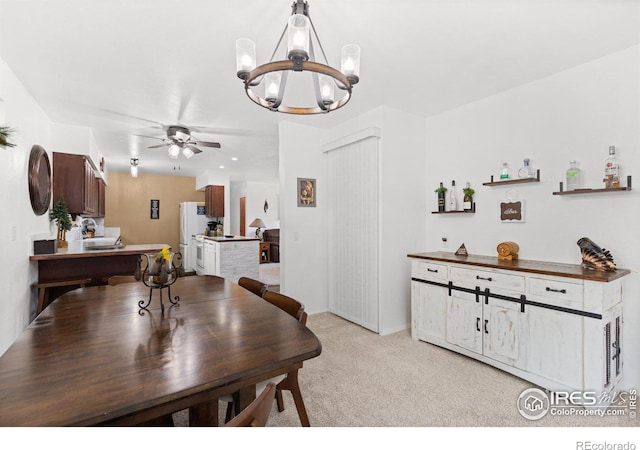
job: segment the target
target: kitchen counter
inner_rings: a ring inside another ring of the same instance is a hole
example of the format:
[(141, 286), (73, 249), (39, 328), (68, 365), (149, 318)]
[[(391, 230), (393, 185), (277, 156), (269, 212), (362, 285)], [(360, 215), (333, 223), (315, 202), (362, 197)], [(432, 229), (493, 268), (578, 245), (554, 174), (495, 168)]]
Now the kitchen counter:
[(227, 242), (251, 241), (259, 241), (260, 239), (254, 237), (240, 236), (227, 237), (223, 236), (217, 237), (208, 236), (204, 236), (204, 239), (222, 243)]
[(92, 249), (81, 246), (71, 246), (70, 248), (60, 249), (55, 254), (43, 254), (30, 256), (30, 261), (40, 261), (59, 260), (85, 258), (116, 256), (136, 255), (149, 253), (152, 254), (161, 251), (163, 247), (170, 247), (166, 244), (141, 244), (137, 245), (126, 245), (120, 248), (99, 250)]
[[(29, 259), (36, 262), (38, 266), (38, 285), (45, 286), (40, 288), (39, 299), (47, 298), (47, 301), (39, 300), (36, 310), (36, 314), (49, 303), (66, 292), (77, 287), (81, 279), (83, 285), (105, 285), (110, 277), (116, 275), (133, 275), (137, 267), (137, 261), (140, 254), (155, 254), (168, 244), (151, 244), (127, 245), (121, 248), (97, 250), (84, 248), (80, 243), (52, 254), (31, 255)], [(41, 295), (44, 293), (43, 289), (47, 289), (46, 295)]]

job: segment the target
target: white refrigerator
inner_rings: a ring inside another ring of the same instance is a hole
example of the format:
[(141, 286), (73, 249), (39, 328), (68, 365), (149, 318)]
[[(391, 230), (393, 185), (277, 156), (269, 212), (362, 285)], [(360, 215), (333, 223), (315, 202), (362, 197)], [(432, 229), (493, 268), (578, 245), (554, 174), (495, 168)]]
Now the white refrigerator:
[(207, 227), (207, 223), (211, 220), (205, 214), (205, 202), (182, 202), (180, 205), (180, 251), (183, 256), (183, 264), (186, 272), (195, 271), (196, 267), (195, 263), (196, 249), (193, 245), (192, 240), (192, 236), (198, 234), (203, 234)]

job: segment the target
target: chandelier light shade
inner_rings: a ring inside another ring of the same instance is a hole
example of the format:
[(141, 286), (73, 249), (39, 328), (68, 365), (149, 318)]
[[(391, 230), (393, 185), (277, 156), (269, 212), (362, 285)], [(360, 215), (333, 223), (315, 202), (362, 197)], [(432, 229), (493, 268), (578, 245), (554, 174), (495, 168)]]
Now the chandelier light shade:
[(132, 177), (137, 177), (138, 175), (138, 159), (136, 158), (131, 158), (130, 163), (130, 172)]
[[(296, 0), (292, 6), (292, 13), (287, 22), (285, 28), (269, 62), (257, 67), (255, 43), (245, 38), (236, 40), (236, 65), (237, 75), (244, 83), (246, 95), (257, 104), (272, 111), (299, 115), (326, 113), (342, 107), (350, 100), (353, 86), (359, 82), (360, 58), (360, 47), (354, 44), (344, 46), (341, 53), (341, 69), (337, 70), (329, 65), (325, 54), (309, 14), (309, 4), (303, 0)], [(297, 106), (283, 104), (288, 75), (291, 71), (298, 72), (306, 72), (310, 80), (310, 85), (315, 95), (316, 104), (309, 106)], [(287, 47), (285, 54), (286, 59), (273, 61), (280, 48), (286, 34)], [(314, 52), (313, 37), (320, 51), (323, 62), (318, 61)], [(336, 88), (341, 95), (336, 96)]]

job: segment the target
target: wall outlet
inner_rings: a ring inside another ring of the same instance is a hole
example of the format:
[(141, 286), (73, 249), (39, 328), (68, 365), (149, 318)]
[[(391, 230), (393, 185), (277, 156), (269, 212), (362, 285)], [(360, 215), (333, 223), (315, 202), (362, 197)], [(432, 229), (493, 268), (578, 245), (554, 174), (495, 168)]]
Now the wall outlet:
[(442, 248), (448, 248), (448, 238), (446, 234), (443, 234), (441, 238), (442, 244)]

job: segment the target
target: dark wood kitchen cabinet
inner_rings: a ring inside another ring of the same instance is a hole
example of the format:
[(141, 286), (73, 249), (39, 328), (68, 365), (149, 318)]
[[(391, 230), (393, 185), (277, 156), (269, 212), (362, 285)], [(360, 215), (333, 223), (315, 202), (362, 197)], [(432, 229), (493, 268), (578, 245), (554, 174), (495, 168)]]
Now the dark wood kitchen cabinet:
[(97, 185), (97, 212), (96, 217), (103, 218), (105, 217), (105, 190), (106, 186), (104, 182), (101, 178), (94, 178)]
[[(100, 217), (100, 192), (105, 190), (100, 185), (101, 180), (96, 179), (93, 168), (88, 157), (84, 155), (60, 153), (53, 152), (53, 200), (54, 204), (63, 196), (69, 212), (72, 216), (79, 215), (91, 217)], [(102, 211), (104, 215), (104, 206)]]
[(224, 186), (208, 185), (205, 190), (205, 204), (206, 216), (219, 218), (224, 217)]

